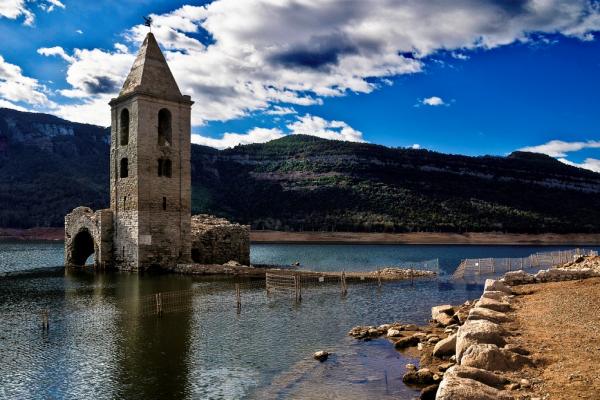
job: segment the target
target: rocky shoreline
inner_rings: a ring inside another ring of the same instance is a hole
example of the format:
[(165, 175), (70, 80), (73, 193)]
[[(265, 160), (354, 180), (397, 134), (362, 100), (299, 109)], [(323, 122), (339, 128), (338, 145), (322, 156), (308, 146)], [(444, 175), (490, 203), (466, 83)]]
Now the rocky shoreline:
[(574, 261), (548, 270), (542, 270), (535, 274), (518, 271), (509, 272), (500, 280), (486, 279), (483, 293), (479, 299), (468, 301), (459, 306), (445, 305), (432, 307), (432, 318), (427, 326), (406, 325), (398, 322), (376, 326), (359, 326), (352, 329), (348, 335), (360, 340), (369, 340), (386, 336), (400, 352), (409, 347), (416, 347), (421, 353), (419, 368), (408, 363), (403, 379), (405, 383), (422, 389), (420, 398), (441, 400), (460, 399), (467, 400), (542, 399), (534, 396), (533, 386), (541, 384), (538, 379), (527, 379), (522, 372), (523, 368), (542, 368), (543, 361), (521, 346), (519, 327), (514, 323), (514, 298), (513, 287), (519, 285), (587, 279), (600, 276), (600, 257), (581, 257)]

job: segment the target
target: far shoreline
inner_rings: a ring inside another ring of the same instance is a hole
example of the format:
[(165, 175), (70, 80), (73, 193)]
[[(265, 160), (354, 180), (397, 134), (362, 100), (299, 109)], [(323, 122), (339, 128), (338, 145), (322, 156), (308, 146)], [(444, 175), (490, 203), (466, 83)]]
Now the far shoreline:
[[(592, 246), (600, 246), (600, 234), (581, 234), (577, 233), (561, 234), (550, 233), (538, 234), (523, 234), (492, 232), (451, 233), (427, 232), (398, 233), (336, 232), (294, 232), (259, 230), (252, 230), (250, 234), (250, 241), (254, 244), (355, 244), (384, 245), (388, 244), (429, 245), (518, 245), (529, 246), (533, 245)], [(9, 228), (0, 228), (0, 240), (31, 240), (62, 241), (64, 237), (64, 228), (60, 227), (17, 229)]]

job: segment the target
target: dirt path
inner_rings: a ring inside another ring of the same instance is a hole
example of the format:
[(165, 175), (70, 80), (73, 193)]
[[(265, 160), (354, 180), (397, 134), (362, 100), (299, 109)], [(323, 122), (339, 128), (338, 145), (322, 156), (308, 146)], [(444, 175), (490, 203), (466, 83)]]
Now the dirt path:
[(532, 381), (534, 393), (542, 399), (600, 399), (600, 277), (581, 281), (560, 282), (519, 286), (515, 288), (515, 292), (522, 295), (517, 296), (514, 303), (516, 320), (520, 335), (514, 339), (524, 348), (532, 352), (532, 356), (541, 365), (536, 368), (528, 368), (521, 372)]

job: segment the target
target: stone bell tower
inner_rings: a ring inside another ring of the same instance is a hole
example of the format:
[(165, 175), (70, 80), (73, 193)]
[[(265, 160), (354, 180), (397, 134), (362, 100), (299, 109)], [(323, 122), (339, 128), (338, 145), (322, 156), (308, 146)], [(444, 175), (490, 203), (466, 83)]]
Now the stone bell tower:
[(182, 95), (153, 34), (148, 33), (119, 95), (109, 103), (111, 107), (110, 198), (113, 215), (113, 241), (112, 254), (114, 266), (122, 269), (143, 270), (153, 267), (164, 267), (191, 261), (190, 223), (191, 219), (191, 174), (190, 170), (191, 134), (190, 116), (192, 103), (190, 96)]

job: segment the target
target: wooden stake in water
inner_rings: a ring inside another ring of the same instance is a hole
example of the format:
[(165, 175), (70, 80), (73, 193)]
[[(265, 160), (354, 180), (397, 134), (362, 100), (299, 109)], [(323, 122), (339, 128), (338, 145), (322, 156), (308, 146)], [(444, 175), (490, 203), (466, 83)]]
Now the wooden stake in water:
[(42, 317), (42, 328), (44, 331), (48, 331), (49, 329), (49, 313), (47, 309), (43, 309), (41, 317)]
[(381, 285), (381, 272), (378, 268), (377, 272), (378, 286), (380, 289)]
[(157, 293), (156, 292), (155, 297), (156, 315), (161, 315), (162, 313), (162, 302), (161, 293)]
[(238, 283), (236, 283), (236, 295), (237, 311), (238, 315), (241, 311), (241, 297), (240, 284)]

